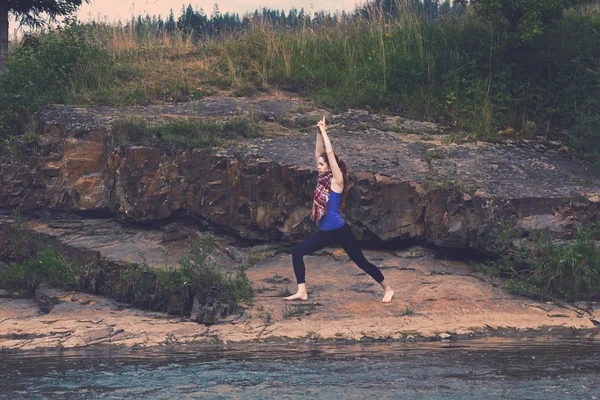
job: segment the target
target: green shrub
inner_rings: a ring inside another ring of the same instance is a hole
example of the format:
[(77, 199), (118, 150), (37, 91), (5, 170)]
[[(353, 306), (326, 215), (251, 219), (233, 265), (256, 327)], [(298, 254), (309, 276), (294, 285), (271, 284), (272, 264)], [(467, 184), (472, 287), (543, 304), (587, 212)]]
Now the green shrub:
[(600, 114), (587, 114), (589, 115), (584, 115), (578, 118), (575, 125), (570, 130), (571, 145), (577, 149), (583, 151), (585, 151), (591, 148), (598, 152), (600, 151), (600, 131), (598, 127), (600, 123)]
[(47, 283), (53, 287), (69, 290), (76, 290), (79, 284), (78, 279), (79, 275), (83, 272), (83, 266), (74, 264), (65, 259), (62, 252), (59, 247), (40, 243), (35, 255), (21, 262), (14, 261), (7, 264), (0, 264), (0, 287), (12, 290), (24, 290), (28, 291), (34, 289), (39, 284), (43, 282)]
[(511, 36), (511, 40), (517, 45), (524, 43), (531, 42), (535, 37), (540, 35), (554, 22), (560, 19), (564, 11), (579, 4), (589, 3), (593, 0), (550, 0), (545, 1), (517, 0), (457, 0), (456, 3), (461, 4), (471, 3), (474, 7), (477, 14), (490, 21), (494, 24), (507, 26)]
[[(509, 127), (522, 134), (561, 132), (563, 128), (574, 127), (570, 132), (573, 144), (593, 154), (600, 152), (593, 127), (600, 109), (600, 6), (566, 8), (579, 1), (563, 0), (547, 4), (518, 1), (512, 4), (525, 12), (514, 21), (514, 31), (498, 29), (494, 23), (470, 13), (443, 17), (431, 21), (409, 6), (393, 18), (378, 16), (345, 18), (323, 25), (300, 25), (284, 29), (264, 22), (250, 24), (243, 30), (195, 44), (192, 34), (174, 30), (162, 35), (141, 33), (106, 24), (70, 25), (60, 31), (39, 33), (13, 50), (7, 62), (9, 73), (0, 78), (0, 137), (21, 133), (29, 117), (42, 103), (57, 102), (96, 105), (148, 104), (199, 99), (215, 89), (235, 91), (237, 87), (257, 92), (281, 86), (294, 87), (300, 92), (337, 111), (350, 107), (362, 107), (377, 111), (386, 111), (418, 119), (439, 120), (483, 138)], [(224, 129), (214, 126), (204, 126), (211, 134), (191, 136), (174, 132), (155, 132), (163, 142), (171, 140), (182, 145), (216, 145), (215, 137), (233, 134), (255, 136), (257, 131), (252, 121)], [(514, 32), (523, 39), (519, 46), (514, 46)], [(541, 9), (553, 9), (550, 13), (537, 13)], [(300, 127), (310, 121), (297, 120)]]
[(197, 291), (201, 289), (216, 289), (224, 297), (231, 296), (235, 301), (247, 300), (251, 299), (254, 293), (249, 280), (246, 275), (244, 267), (239, 267), (236, 272), (235, 276), (222, 272), (214, 260), (210, 256), (214, 249), (213, 237), (208, 235), (201, 240), (192, 242), (190, 252), (180, 260), (180, 267), (182, 276), (185, 282), (190, 285), (193, 291)]
[(84, 87), (95, 89), (101, 87), (100, 77), (106, 74), (102, 71), (110, 68), (112, 58), (100, 45), (92, 42), (89, 33), (92, 27), (74, 23), (58, 30), (29, 36), (10, 53), (6, 61), (6, 73), (0, 76), (0, 138), (4, 138), (22, 133), (25, 125), (29, 119), (42, 105), (50, 103), (64, 103), (69, 101), (71, 92)]
[(189, 253), (180, 259), (178, 268), (171, 267), (157, 268), (151, 267), (147, 262), (143, 254), (139, 254), (142, 260), (140, 264), (130, 264), (121, 270), (119, 289), (133, 304), (148, 304), (156, 293), (167, 292), (173, 289), (180, 289), (187, 285), (191, 293), (197, 293), (206, 289), (212, 290), (219, 295), (221, 299), (228, 299), (235, 302), (252, 299), (254, 293), (250, 283), (245, 273), (245, 268), (239, 267), (235, 275), (222, 272), (213, 260), (211, 256), (214, 250), (213, 236), (208, 235), (201, 240), (192, 241)]
[[(566, 243), (557, 243), (547, 232), (541, 231), (530, 232), (523, 238), (505, 222), (495, 228), (486, 248), (496, 255), (496, 259), (483, 264), (481, 270), (485, 273), (506, 278), (506, 288), (518, 294), (526, 295), (542, 299), (558, 298), (571, 301), (598, 298), (600, 294), (600, 250), (596, 242), (600, 237), (600, 222), (577, 228), (573, 241)], [(518, 245), (512, 242), (517, 238)]]
[[(223, 299), (228, 299), (235, 302), (239, 301), (250, 300), (254, 294), (244, 266), (240, 266), (233, 274), (224, 272), (218, 267), (211, 255), (214, 249), (213, 239), (210, 234), (203, 239), (192, 242), (190, 252), (181, 258), (179, 268), (170, 267), (160, 268), (151, 267), (144, 256), (140, 252), (141, 264), (129, 263), (120, 270), (119, 281), (114, 285), (120, 296), (134, 304), (147, 306), (155, 294), (187, 286), (193, 294), (206, 289), (214, 290)], [(39, 236), (26, 229), (18, 222), (12, 231), (8, 254), (13, 261), (6, 263), (0, 263), (0, 288), (15, 291), (32, 291), (41, 283), (45, 283), (52, 287), (68, 290), (82, 290), (80, 276), (94, 266), (75, 263), (67, 259), (59, 246), (45, 243)]]

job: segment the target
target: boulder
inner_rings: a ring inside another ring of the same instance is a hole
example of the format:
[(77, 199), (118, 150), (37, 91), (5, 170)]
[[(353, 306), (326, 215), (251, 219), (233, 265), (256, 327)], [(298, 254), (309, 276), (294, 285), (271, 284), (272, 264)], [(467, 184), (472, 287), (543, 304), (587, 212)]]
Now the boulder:
[(59, 291), (56, 290), (49, 287), (45, 284), (41, 284), (36, 287), (35, 293), (35, 298), (38, 303), (39, 307), (42, 312), (46, 314), (50, 313), (56, 304), (60, 303)]

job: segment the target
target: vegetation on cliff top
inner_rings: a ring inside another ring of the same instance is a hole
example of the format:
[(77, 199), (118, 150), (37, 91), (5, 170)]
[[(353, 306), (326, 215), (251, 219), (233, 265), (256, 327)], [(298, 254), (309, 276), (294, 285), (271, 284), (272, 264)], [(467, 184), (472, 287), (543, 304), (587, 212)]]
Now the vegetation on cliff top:
[[(486, 18), (486, 13), (475, 14), (469, 7), (431, 2), (381, 0), (358, 9), (352, 14), (317, 14), (311, 16), (293, 9), (289, 14), (266, 10), (243, 17), (215, 12), (209, 17), (189, 6), (178, 19), (139, 18), (119, 25), (70, 23), (56, 30), (38, 32), (14, 44), (7, 62), (7, 71), (0, 79), (0, 136), (5, 138), (24, 132), (30, 116), (44, 103), (103, 105), (146, 104), (195, 100), (217, 93), (237, 95), (282, 89), (296, 91), (332, 108), (361, 107), (421, 119), (437, 121), (487, 137), (500, 130), (544, 134), (569, 127), (571, 144), (590, 153), (599, 152), (600, 140), (594, 127), (600, 120), (600, 7), (596, 5), (578, 6), (563, 13), (563, 9), (580, 1), (554, 2), (543, 7), (554, 8), (551, 19), (537, 12), (530, 14), (541, 18), (532, 29), (524, 31), (519, 21), (512, 30), (513, 21)], [(517, 2), (523, 11), (539, 6), (529, 2)], [(475, 10), (483, 5), (491, 1), (476, 1)]]
[(197, 118), (181, 118), (150, 124), (146, 118), (136, 117), (124, 118), (113, 122), (111, 130), (115, 142), (123, 144), (130, 143), (149, 145), (158, 145), (162, 147), (183, 148), (201, 148), (221, 146), (224, 139), (231, 139), (237, 137), (252, 138), (262, 136), (263, 126), (251, 115), (237, 117), (233, 117), (223, 121), (218, 121), (196, 117)]

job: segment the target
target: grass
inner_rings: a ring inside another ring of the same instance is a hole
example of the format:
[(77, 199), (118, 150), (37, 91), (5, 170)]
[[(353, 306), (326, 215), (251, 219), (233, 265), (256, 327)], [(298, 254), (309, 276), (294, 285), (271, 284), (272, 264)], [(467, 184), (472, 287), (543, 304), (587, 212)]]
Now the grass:
[(111, 129), (113, 140), (118, 144), (134, 143), (139, 144), (156, 145), (177, 148), (203, 148), (223, 146), (224, 140), (239, 137), (253, 138), (261, 136), (263, 132), (263, 126), (250, 116), (234, 117), (224, 121), (218, 121), (205, 118), (180, 118), (169, 121), (150, 123), (147, 119), (140, 117), (123, 118), (114, 122)]
[(264, 249), (259, 249), (253, 248), (248, 256), (247, 263), (248, 266), (253, 266), (276, 254), (276, 251)]
[(22, 261), (13, 261), (6, 264), (0, 264), (0, 288), (15, 291), (21, 291), (28, 292), (34, 290), (40, 283), (45, 282), (54, 287), (67, 290), (75, 290), (79, 288), (79, 276), (85, 271), (86, 266), (69, 262), (64, 256), (60, 248), (56, 245), (45, 244), (39, 243), (33, 256)]
[(299, 304), (289, 305), (286, 303), (284, 304), (283, 317), (285, 319), (290, 319), (295, 317), (306, 316), (310, 315), (316, 311), (316, 306), (312, 304), (308, 303), (304, 304), (300, 303)]
[[(508, 222), (503, 221), (493, 231), (485, 242), (485, 247), (495, 258), (481, 265), (481, 271), (487, 274), (504, 278), (506, 288), (514, 293), (541, 299), (556, 299), (570, 301), (600, 299), (600, 249), (595, 245), (600, 238), (600, 223), (589, 224), (575, 229), (573, 240), (567, 243), (556, 242), (548, 232), (542, 231), (532, 232), (528, 231), (520, 232), (514, 230)], [(515, 244), (515, 238), (520, 243)]]
[(320, 117), (316, 116), (318, 117), (296, 117), (294, 121), (295, 126), (298, 128), (310, 128), (315, 126), (320, 119)]
[(410, 306), (407, 306), (403, 312), (402, 311), (401, 316), (408, 316), (413, 315), (414, 311)]
[(588, 188), (594, 184), (595, 180), (594, 178), (585, 178), (579, 182), (580, 186), (585, 187), (583, 188)]
[[(600, 6), (570, 10), (562, 20), (519, 51), (512, 49), (505, 34), (470, 13), (455, 17), (445, 16), (429, 22), (407, 2), (399, 2), (399, 17), (391, 19), (375, 8), (370, 8), (367, 15), (344, 18), (323, 25), (304, 25), (283, 29), (260, 19), (252, 20), (243, 31), (226, 33), (198, 43), (191, 32), (176, 30), (172, 32), (140, 31), (106, 23), (72, 24), (59, 31), (42, 32), (27, 41), (13, 44), (7, 64), (9, 71), (0, 81), (1, 137), (6, 137), (21, 131), (26, 121), (41, 105), (51, 102), (85, 105), (142, 105), (197, 100), (209, 95), (269, 91), (291, 84), (302, 89), (298, 92), (333, 110), (360, 107), (397, 114), (416, 119), (445, 121), (455, 128), (474, 132), (479, 139), (497, 135), (498, 130), (508, 128), (525, 133), (534, 125), (544, 130), (575, 126), (569, 134), (575, 144), (592, 143), (597, 154), (600, 145), (593, 127), (600, 112), (599, 66), (600, 52)], [(296, 121), (300, 126), (312, 121)], [(556, 96), (565, 91), (570, 96)]]
[(246, 274), (246, 267), (240, 266), (234, 275), (223, 273), (214, 262), (210, 256), (214, 248), (212, 236), (208, 235), (204, 239), (192, 243), (189, 255), (184, 256), (180, 261), (180, 269), (181, 279), (190, 287), (192, 291), (197, 291), (203, 288), (211, 288), (216, 289), (224, 296), (228, 295), (237, 301), (249, 300), (253, 297), (254, 293)]
[[(113, 288), (132, 303), (139, 305), (147, 305), (154, 297), (172, 290), (187, 287), (192, 294), (208, 289), (212, 290), (223, 300), (238, 302), (252, 299), (254, 293), (245, 272), (245, 267), (240, 266), (235, 273), (227, 273), (220, 270), (211, 258), (213, 247), (212, 237), (208, 234), (203, 240), (193, 242), (189, 253), (180, 259), (180, 268), (154, 268), (149, 266), (144, 256), (139, 254), (143, 261), (139, 264), (130, 263), (123, 266), (119, 272), (118, 282), (112, 282)], [(41, 282), (53, 287), (69, 290), (84, 290), (82, 276), (91, 269), (102, 269), (97, 263), (83, 263), (67, 258), (62, 248), (57, 244), (53, 244), (26, 229), (21, 221), (17, 221), (11, 231), (11, 239), (7, 246), (10, 263), (0, 263), (0, 288), (15, 291), (32, 292)]]
[(40, 283), (44, 282), (54, 287), (67, 290), (78, 289), (80, 282), (80, 275), (91, 268), (97, 268), (95, 264), (73, 263), (66, 259), (62, 250), (57, 244), (42, 240), (40, 236), (27, 229), (20, 213), (13, 211), (12, 216), (14, 224), (8, 227), (8, 233), (9, 241), (4, 244), (4, 255), (7, 263), (0, 263), (0, 288), (13, 291), (32, 292)]

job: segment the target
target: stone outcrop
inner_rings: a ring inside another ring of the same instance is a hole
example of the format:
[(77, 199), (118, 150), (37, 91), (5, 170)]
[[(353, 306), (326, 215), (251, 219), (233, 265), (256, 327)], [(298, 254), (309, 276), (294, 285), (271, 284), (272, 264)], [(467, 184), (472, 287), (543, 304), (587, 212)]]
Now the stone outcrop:
[(23, 298), (0, 298), (0, 350), (28, 350), (44, 348), (54, 349), (77, 348), (96, 345), (122, 347), (142, 347), (161, 346), (191, 343), (207, 343), (211, 340), (209, 327), (189, 321), (182, 321), (180, 317), (166, 315), (161, 313), (128, 308), (112, 300), (91, 294), (56, 291), (59, 301), (48, 314), (40, 313), (35, 300)]
[[(24, 218), (18, 224), (9, 217), (0, 213), (0, 257), (11, 261), (22, 262), (30, 257), (26, 254), (11, 254), (11, 249), (22, 246), (20, 242), (14, 247), (13, 237), (20, 236), (26, 229), (28, 241), (35, 247), (40, 243), (59, 246), (62, 255), (70, 264), (84, 267), (75, 278), (78, 287), (87, 293), (106, 296), (139, 308), (162, 312), (181, 317), (186, 316), (199, 323), (211, 324), (240, 310), (232, 293), (225, 293), (214, 288), (203, 288), (193, 289), (190, 284), (174, 284), (168, 290), (157, 284), (156, 270), (138, 266), (144, 263), (153, 268), (176, 268), (182, 256), (189, 253), (189, 237), (180, 237), (172, 242), (173, 246), (162, 243), (170, 226), (175, 224), (189, 230), (192, 224), (171, 223), (162, 230), (147, 230), (121, 224), (113, 220), (82, 219), (75, 216), (55, 215), (44, 218)], [(51, 288), (44, 282), (26, 282), (32, 291), (41, 311), (46, 314), (51, 313), (56, 305), (60, 303), (62, 291)], [(237, 266), (224, 251), (225, 244), (221, 244), (209, 256), (209, 261), (218, 264), (223, 275), (236, 270)], [(168, 252), (172, 256), (169, 263), (165, 256)], [(17, 293), (15, 297), (21, 297), (27, 293)], [(7, 292), (2, 297), (13, 297)]]
[[(511, 295), (499, 288), (497, 280), (475, 271), (472, 266), (459, 261), (446, 261), (437, 257), (431, 249), (416, 246), (404, 250), (388, 251), (365, 251), (366, 257), (380, 267), (395, 291), (395, 298), (391, 304), (380, 304), (382, 291), (379, 285), (352, 263), (341, 249), (327, 248), (317, 254), (306, 257), (309, 302), (286, 303), (281, 300), (282, 294), (292, 288), (294, 280), (290, 254), (283, 254), (267, 258), (248, 270), (248, 277), (257, 294), (242, 315), (231, 315), (209, 326), (161, 313), (133, 309), (103, 297), (84, 293), (56, 292), (59, 301), (49, 314), (40, 313), (36, 302), (31, 299), (0, 298), (0, 349), (72, 348), (101, 344), (105, 346), (162, 346), (183, 343), (209, 343), (262, 342), (278, 344), (287, 342), (352, 341), (393, 340), (412, 341), (457, 340), (495, 336), (505, 340), (509, 338), (526, 338), (547, 341), (578, 338), (587, 341), (597, 341), (600, 333), (600, 302), (586, 302), (570, 304), (543, 302)], [(210, 315), (204, 320), (208, 311), (194, 308), (190, 319), (211, 322)]]
[[(0, 167), (0, 206), (29, 210), (44, 208), (110, 214), (122, 221), (145, 222), (166, 219), (181, 211), (215, 224), (246, 239), (295, 241), (314, 229), (310, 216), (310, 205), (316, 178), (313, 155), (314, 132), (306, 133), (294, 121), (307, 121), (323, 112), (299, 101), (226, 99), (218, 98), (203, 103), (148, 107), (82, 109), (68, 106), (52, 106), (40, 113), (38, 142), (22, 147), (21, 159), (5, 160)], [(567, 157), (558, 144), (516, 141), (499, 144), (478, 142), (451, 143), (437, 125), (404, 120), (398, 117), (373, 116), (366, 111), (352, 111), (333, 116), (330, 131), (334, 149), (346, 159), (352, 170), (346, 215), (359, 239), (370, 240), (414, 239), (449, 248), (479, 248), (483, 236), (502, 219), (510, 220), (516, 227), (536, 229), (548, 228), (558, 236), (569, 239), (574, 225), (597, 220), (600, 200), (599, 173), (590, 164)], [(140, 115), (148, 118), (204, 116), (209, 117), (238, 115), (251, 110), (269, 126), (267, 138), (234, 140), (224, 149), (208, 152), (204, 149), (171, 151), (145, 146), (115, 145), (110, 132), (111, 122), (123, 115)]]
[(50, 313), (56, 304), (60, 303), (60, 296), (57, 295), (58, 291), (48, 287), (46, 284), (39, 284), (35, 289), (35, 298), (39, 305), (41, 311), (46, 314)]

